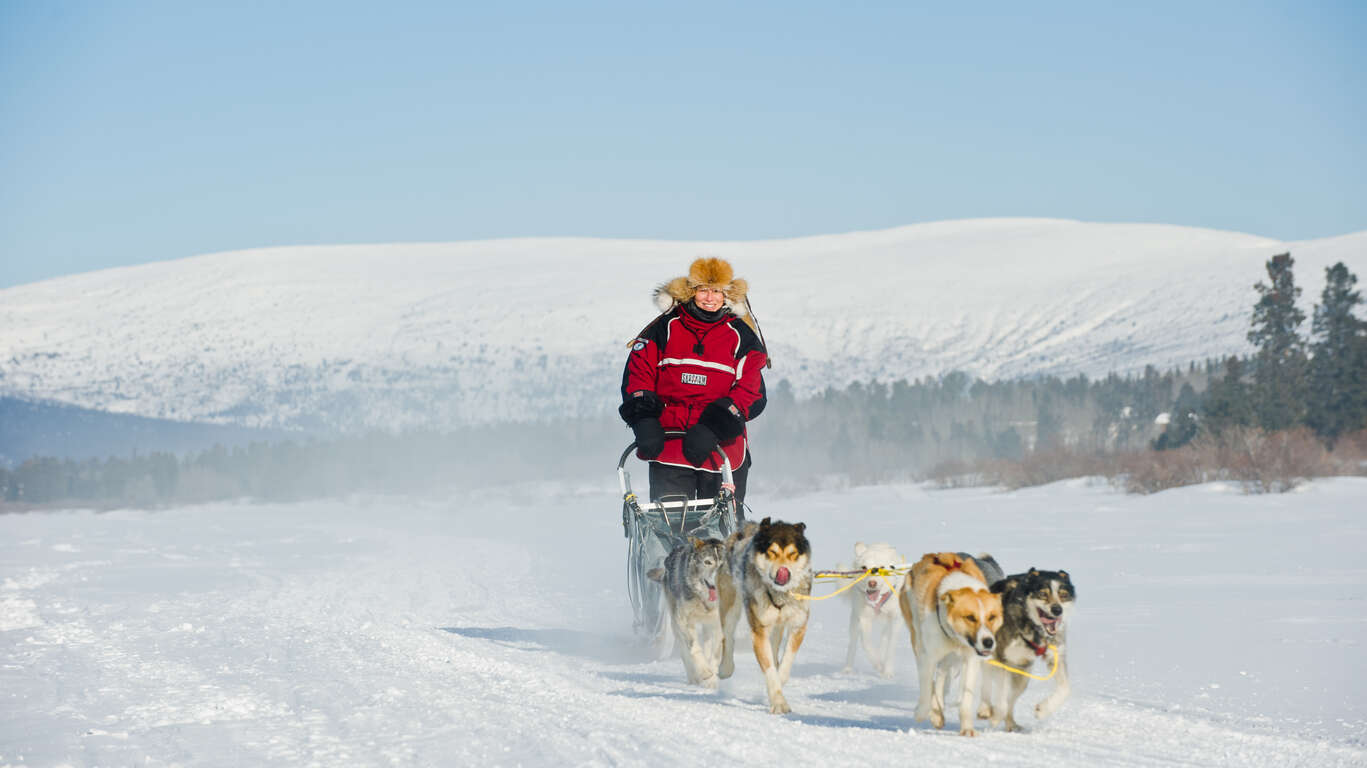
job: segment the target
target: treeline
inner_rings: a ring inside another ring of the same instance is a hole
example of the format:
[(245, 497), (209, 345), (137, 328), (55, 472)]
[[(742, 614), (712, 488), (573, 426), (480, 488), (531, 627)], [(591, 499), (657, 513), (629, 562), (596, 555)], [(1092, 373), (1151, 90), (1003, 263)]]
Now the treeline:
[(1037, 450), (1065, 445), (1089, 451), (1112, 452), (1147, 448), (1161, 430), (1155, 420), (1172, 408), (1179, 393), (1202, 390), (1212, 373), (1218, 373), (1218, 360), (1161, 372), (1151, 365), (1139, 376), (1110, 376), (1100, 379), (1047, 377), (991, 382), (958, 373), (909, 381), (856, 383), (841, 389), (831, 388), (813, 398), (797, 401), (785, 381), (771, 390), (769, 411), (752, 424), (757, 489), (762, 477), (777, 475), (785, 485), (810, 483), (811, 479), (834, 475), (858, 483), (920, 478), (939, 463), (984, 460), (1018, 460)]
[(220, 446), (179, 457), (167, 452), (81, 461), (34, 457), (9, 470), (0, 466), (0, 500), (13, 505), (71, 504), (151, 506), (243, 498), (286, 501), (360, 493), (401, 494), (452, 488), (467, 488), (546, 478), (611, 477), (603, 451), (584, 450), (584, 446), (624, 445), (621, 426), (604, 420), (472, 427), (450, 432), (374, 433), (328, 439), (252, 443), (230, 448)]
[(1331, 450), (1342, 436), (1367, 428), (1367, 326), (1357, 315), (1362, 296), (1354, 288), (1358, 278), (1341, 262), (1327, 268), (1320, 301), (1314, 305), (1310, 337), (1302, 337), (1300, 329), (1306, 318), (1295, 303), (1301, 292), (1293, 277), (1294, 262), (1289, 253), (1275, 256), (1267, 262), (1268, 281), (1254, 285), (1259, 297), (1252, 311), (1248, 340), (1258, 349), (1250, 358), (1227, 358), (1222, 376), (1213, 380), (1201, 397), (1192, 391), (1175, 403), (1173, 418), (1155, 448), (1178, 448), (1202, 433), (1217, 435), (1233, 428), (1256, 428), (1268, 433), (1307, 427)]
[(1320, 300), (1314, 307), (1309, 339), (1299, 331), (1306, 318), (1295, 303), (1302, 290), (1295, 284), (1291, 254), (1280, 254), (1267, 262), (1268, 281), (1253, 286), (1259, 297), (1252, 310), (1248, 338), (1257, 350), (1252, 356), (1226, 358), (1220, 375), (1212, 375), (1204, 392), (1184, 382), (1170, 410), (1163, 431), (1152, 442), (1150, 451), (1098, 452), (1080, 444), (1056, 444), (1016, 460), (988, 459), (940, 464), (931, 474), (942, 483), (982, 482), (1017, 487), (1082, 475), (1104, 475), (1131, 492), (1152, 492), (1176, 486), (1229, 479), (1254, 492), (1290, 490), (1307, 477), (1367, 473), (1367, 324), (1356, 316), (1362, 298), (1355, 288), (1357, 278), (1341, 262), (1327, 268)]
[[(989, 382), (958, 373), (912, 381), (857, 383), (798, 400), (785, 380), (771, 387), (769, 409), (751, 425), (754, 489), (813, 488), (833, 477), (856, 483), (919, 478), (943, 462), (1022, 458), (1042, 446), (1068, 445), (1102, 452), (1146, 448), (1159, 431), (1154, 418), (1172, 407), (1175, 393), (1202, 387), (1219, 365), (1217, 361), (1160, 372), (1151, 366), (1140, 375), (1089, 380), (1086, 376)], [(630, 431), (615, 419), (477, 427), (442, 433), (371, 434), (320, 440), (257, 442), (231, 449), (221, 446), (180, 457), (165, 452), (86, 461), (33, 458), (12, 469), (0, 468), (0, 499), (13, 504), (79, 503), (151, 506), (247, 497), (265, 500), (292, 500), (359, 493), (408, 493), (535, 480), (610, 482), (621, 450), (631, 439)], [(643, 484), (645, 471), (633, 461), (631, 472)]]

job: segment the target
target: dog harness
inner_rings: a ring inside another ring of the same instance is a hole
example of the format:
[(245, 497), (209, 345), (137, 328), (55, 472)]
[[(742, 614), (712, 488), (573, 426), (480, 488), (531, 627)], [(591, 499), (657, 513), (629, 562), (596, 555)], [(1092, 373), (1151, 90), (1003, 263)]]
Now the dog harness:
[(938, 565), (948, 571), (952, 571), (960, 569), (963, 567), (963, 563), (956, 559), (952, 563), (947, 565), (940, 561), (937, 557), (933, 559), (934, 564)]

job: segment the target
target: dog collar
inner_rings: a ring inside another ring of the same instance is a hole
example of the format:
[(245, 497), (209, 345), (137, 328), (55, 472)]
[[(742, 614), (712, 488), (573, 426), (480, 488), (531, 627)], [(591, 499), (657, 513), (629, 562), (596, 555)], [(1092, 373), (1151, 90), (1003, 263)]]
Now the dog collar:
[(1027, 638), (1022, 638), (1027, 645), (1035, 652), (1038, 657), (1044, 657), (1048, 647), (1043, 644), (1037, 645)]
[(947, 565), (939, 560), (938, 558), (934, 558), (934, 563), (949, 571), (957, 570), (962, 568), (963, 563), (956, 559), (954, 559), (951, 563)]

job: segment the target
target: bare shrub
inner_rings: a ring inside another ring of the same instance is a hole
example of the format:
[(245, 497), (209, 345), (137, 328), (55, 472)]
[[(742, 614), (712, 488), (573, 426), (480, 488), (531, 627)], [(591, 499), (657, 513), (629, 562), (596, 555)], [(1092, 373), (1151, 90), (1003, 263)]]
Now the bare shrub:
[(1012, 489), (1041, 485), (1072, 478), (1109, 474), (1110, 460), (1103, 455), (1064, 447), (1055, 447), (1029, 453), (1017, 462), (1003, 461), (997, 463), (996, 471), (999, 484)]
[(1230, 478), (1243, 484), (1246, 491), (1253, 493), (1287, 492), (1311, 477), (1332, 474), (1332, 466), (1327, 457), (1326, 449), (1307, 428), (1267, 433), (1254, 428), (1241, 427), (1227, 430), (1220, 435), (1214, 448), (1222, 466), (1227, 469)]
[(944, 489), (982, 485), (998, 485), (1011, 489), (1040, 485), (1071, 478), (1101, 475), (1129, 493), (1149, 494), (1172, 488), (1220, 480), (1238, 482), (1247, 493), (1288, 492), (1309, 478), (1345, 474), (1367, 474), (1367, 430), (1341, 437), (1332, 455), (1309, 429), (1300, 429), (1268, 433), (1255, 428), (1235, 427), (1216, 435), (1204, 433), (1184, 447), (1169, 451), (1141, 450), (1105, 455), (1058, 447), (1035, 451), (1016, 461), (1000, 460), (971, 462), (949, 461), (938, 464), (927, 476)]
[(1217, 470), (1215, 466), (1201, 461), (1200, 453), (1190, 445), (1178, 449), (1165, 451), (1149, 450), (1129, 452), (1116, 456), (1114, 471), (1111, 475), (1112, 482), (1131, 493), (1149, 494), (1176, 487), (1201, 483), (1209, 480)]
[(1361, 430), (1339, 436), (1332, 451), (1329, 456), (1329, 460), (1334, 468), (1334, 474), (1343, 475), (1367, 475), (1367, 430)]
[(988, 465), (994, 462), (983, 460), (971, 462), (955, 459), (938, 462), (926, 474), (926, 478), (942, 489), (976, 487), (996, 484), (995, 474)]

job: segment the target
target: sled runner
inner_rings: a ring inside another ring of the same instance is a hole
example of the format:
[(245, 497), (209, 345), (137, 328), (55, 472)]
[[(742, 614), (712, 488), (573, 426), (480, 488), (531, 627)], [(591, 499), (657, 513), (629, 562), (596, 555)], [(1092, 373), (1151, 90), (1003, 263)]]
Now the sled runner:
[[(666, 613), (661, 585), (646, 576), (650, 570), (661, 566), (666, 556), (676, 543), (689, 537), (726, 539), (737, 527), (738, 522), (732, 468), (724, 452), (717, 448), (716, 453), (721, 459), (722, 487), (715, 498), (691, 499), (681, 495), (667, 495), (656, 501), (643, 500), (632, 491), (629, 472), (625, 468), (626, 459), (635, 453), (636, 445), (634, 441), (622, 452), (618, 465), (619, 484), (623, 495), (622, 520), (625, 536), (628, 540), (627, 573), (628, 594), (633, 608), (633, 629), (638, 636), (649, 639), (659, 636)], [(684, 432), (666, 432), (666, 439), (680, 439)]]

